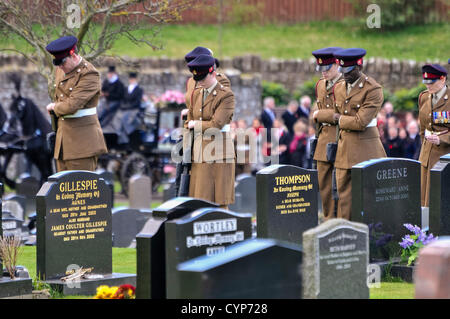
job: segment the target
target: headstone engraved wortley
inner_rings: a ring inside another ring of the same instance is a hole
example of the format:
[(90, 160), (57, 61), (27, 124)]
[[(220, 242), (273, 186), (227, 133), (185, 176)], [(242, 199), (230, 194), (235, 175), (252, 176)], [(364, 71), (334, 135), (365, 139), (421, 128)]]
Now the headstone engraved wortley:
[[(42, 186), (37, 195), (37, 274), (48, 283), (65, 294), (95, 294), (97, 286), (101, 284), (114, 285), (125, 283), (136, 284), (136, 275), (112, 273), (112, 232), (111, 199), (110, 188), (97, 173), (86, 171), (63, 171), (49, 177), (48, 181)], [(91, 268), (91, 272), (85, 275), (87, 279), (80, 279), (75, 282), (62, 281), (61, 279), (81, 269)]]
[(350, 222), (343, 219), (331, 219), (320, 225), (303, 233), (303, 249), (304, 253), (303, 264), (303, 288), (304, 298), (311, 299), (365, 299), (369, 298), (369, 289), (367, 285), (367, 270), (369, 259), (369, 249), (368, 228), (365, 224)]

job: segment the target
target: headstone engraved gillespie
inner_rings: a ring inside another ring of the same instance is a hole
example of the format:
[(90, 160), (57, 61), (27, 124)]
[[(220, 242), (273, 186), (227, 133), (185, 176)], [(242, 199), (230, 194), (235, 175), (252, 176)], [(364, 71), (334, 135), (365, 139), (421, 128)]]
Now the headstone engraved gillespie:
[(391, 158), (383, 158), (362, 162), (352, 167), (352, 209), (351, 220), (367, 224), (369, 228), (371, 259), (384, 260), (399, 252), (398, 243), (408, 231), (401, 225), (408, 223), (415, 225), (421, 225), (420, 184), (420, 163), (414, 160)]
[(331, 219), (320, 225), (303, 233), (303, 242), (304, 256), (303, 267), (304, 297), (315, 299), (365, 299), (369, 298), (369, 290), (367, 284), (367, 270), (369, 259), (369, 251), (368, 226), (360, 223), (355, 223), (342, 219)]
[(112, 239), (111, 202), (110, 189), (103, 179), (95, 173), (86, 171), (66, 171), (52, 175), (37, 193), (37, 272), (45, 280), (65, 277), (69, 265), (77, 265), (84, 268), (94, 268), (92, 273), (101, 274), (112, 274)]
[(310, 170), (290, 165), (272, 165), (261, 170), (257, 174), (257, 238), (270, 238), (287, 241), (297, 244), (301, 244), (302, 240), (302, 233), (306, 230), (317, 226), (318, 222), (318, 179), (316, 170)]
[(165, 223), (166, 251), (166, 267), (167, 289), (167, 297), (170, 298), (178, 294), (172, 290), (174, 287), (178, 287), (176, 268), (179, 263), (203, 255), (210, 256), (225, 252), (227, 246), (240, 242), (251, 237), (251, 214), (247, 213), (238, 213), (216, 208), (203, 208), (195, 211), (180, 218)]

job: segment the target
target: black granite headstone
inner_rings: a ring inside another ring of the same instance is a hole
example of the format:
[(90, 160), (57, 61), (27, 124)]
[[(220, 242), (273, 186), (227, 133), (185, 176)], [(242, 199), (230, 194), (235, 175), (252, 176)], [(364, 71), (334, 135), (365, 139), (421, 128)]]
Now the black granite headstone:
[(257, 238), (271, 238), (288, 241), (297, 244), (301, 244), (303, 232), (318, 225), (318, 179), (316, 170), (310, 170), (290, 165), (272, 165), (261, 170), (256, 174), (257, 204)]
[(113, 247), (122, 247), (126, 248), (128, 247), (132, 248), (137, 234), (141, 232), (142, 229), (147, 221), (151, 216), (151, 211), (147, 210), (143, 210), (128, 208), (120, 207), (112, 210), (112, 225)]
[[(109, 284), (135, 283), (135, 275), (116, 274), (112, 272), (112, 232), (111, 199), (110, 189), (104, 180), (97, 173), (86, 171), (63, 171), (49, 177), (48, 181), (42, 186), (37, 195), (37, 274), (51, 285), (55, 285), (66, 294), (95, 294), (96, 285)], [(79, 267), (86, 268), (93, 268), (89, 276), (94, 279), (79, 282), (80, 286), (64, 284), (60, 279)]]
[(302, 276), (301, 272), (302, 256), (301, 246), (269, 239), (250, 239), (228, 247), (225, 253), (212, 256), (201, 256), (187, 261), (178, 265), (179, 277), (177, 292), (172, 298), (181, 299), (298, 299), (302, 298)]
[(440, 158), (440, 159), (430, 171), (430, 191), (429, 214), (429, 230), (434, 236), (450, 235), (450, 153)]
[(226, 252), (227, 247), (235, 243), (251, 238), (252, 233), (251, 228), (251, 214), (245, 213), (238, 213), (216, 208), (203, 208), (197, 210), (182, 217), (165, 223), (166, 259), (166, 268), (167, 298), (172, 298), (178, 294), (174, 289), (178, 288), (176, 266), (180, 263), (193, 258), (203, 255), (211, 256), (217, 254)]
[(136, 297), (140, 299), (162, 299), (166, 298), (166, 282), (165, 231), (164, 223), (168, 220), (179, 218), (197, 209), (205, 207), (217, 207), (217, 204), (210, 202), (188, 197), (178, 197), (165, 202), (161, 205), (153, 210), (152, 215), (144, 226), (141, 232), (136, 237), (137, 269), (137, 276)]
[(16, 183), (16, 193), (25, 197), (26, 199), (26, 215), (36, 211), (36, 195), (39, 190), (40, 186), (39, 182), (36, 178), (32, 176), (27, 173), (23, 173), (19, 178)]
[(420, 163), (414, 160), (395, 158), (383, 158), (362, 162), (352, 167), (352, 207), (351, 220), (367, 224), (369, 228), (370, 254), (372, 260), (385, 260), (400, 253), (401, 249), (398, 243), (408, 231), (403, 225), (406, 223), (421, 226), (420, 187)]
[(256, 217), (256, 177), (249, 174), (242, 174), (236, 177), (235, 188), (235, 203), (230, 205), (229, 204), (229, 209), (236, 212), (249, 213)]
[(95, 172), (100, 176), (98, 177), (103, 178), (110, 189), (111, 191), (111, 202), (112, 202), (111, 206), (114, 207), (114, 173), (103, 169), (99, 169)]

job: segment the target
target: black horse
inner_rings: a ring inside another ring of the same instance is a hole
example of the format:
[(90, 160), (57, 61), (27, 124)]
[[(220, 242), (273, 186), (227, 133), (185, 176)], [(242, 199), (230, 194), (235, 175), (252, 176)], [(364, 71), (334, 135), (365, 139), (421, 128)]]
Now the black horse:
[(44, 116), (34, 102), (30, 99), (22, 97), (20, 93), (21, 80), (18, 75), (14, 74), (9, 77), (14, 84), (17, 92), (12, 97), (12, 102), (10, 106), (11, 118), (10, 123), (14, 126), (16, 125), (15, 121), (19, 122), (21, 127), (19, 136), (23, 143), (23, 147), (25, 155), (28, 160), (28, 171), (31, 171), (31, 164), (34, 164), (39, 170), (41, 174), (41, 184), (45, 182), (49, 176), (53, 174), (52, 165), (52, 150), (49, 149), (46, 140), (46, 135), (52, 131), (50, 122)]

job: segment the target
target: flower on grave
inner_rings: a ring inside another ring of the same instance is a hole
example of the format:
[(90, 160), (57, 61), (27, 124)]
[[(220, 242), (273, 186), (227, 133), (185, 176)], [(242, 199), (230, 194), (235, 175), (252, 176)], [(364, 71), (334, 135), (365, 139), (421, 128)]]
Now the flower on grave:
[(110, 287), (106, 285), (102, 285), (98, 287), (97, 288), (97, 293), (94, 297), (94, 299), (135, 299), (135, 287), (131, 285), (127, 284), (126, 284), (119, 286), (120, 287), (114, 286)]
[(162, 96), (157, 97), (154, 101), (159, 108), (170, 106), (184, 106), (185, 104), (185, 96), (182, 92), (173, 90), (168, 90), (161, 95)]
[(414, 234), (412, 235), (406, 234), (399, 243), (402, 249), (402, 254), (401, 256), (403, 261), (408, 261), (408, 266), (413, 265), (416, 259), (417, 259), (419, 250), (426, 245), (437, 239), (432, 234), (426, 235), (428, 234), (419, 227), (420, 226), (409, 224), (402, 225)]

